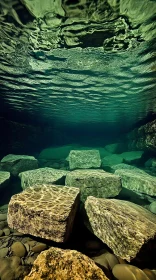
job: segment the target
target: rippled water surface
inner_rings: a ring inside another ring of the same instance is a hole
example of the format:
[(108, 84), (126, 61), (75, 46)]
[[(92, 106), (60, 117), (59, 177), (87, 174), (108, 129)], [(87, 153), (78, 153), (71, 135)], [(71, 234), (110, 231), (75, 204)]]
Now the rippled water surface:
[[(11, 45), (11, 40), (15, 40), (15, 46), (12, 52), (8, 49), (4, 54), (4, 47), (2, 50), (0, 70), (1, 90), (0, 96), (1, 98), (0, 110), (2, 115), (9, 114), (18, 118), (22, 117), (37, 120), (59, 123), (68, 125), (85, 124), (97, 124), (110, 125), (131, 126), (151, 113), (156, 112), (156, 86), (155, 82), (156, 72), (155, 60), (154, 31), (155, 22), (152, 15), (147, 22), (143, 23), (151, 36), (145, 40), (141, 34), (139, 38), (133, 38), (133, 46), (126, 49), (122, 48), (115, 51), (106, 49), (102, 46), (90, 46), (90, 42), (85, 46), (63, 46), (47, 50), (42, 47), (30, 48), (29, 44), (22, 44), (20, 39), (16, 36), (11, 38), (11, 33), (6, 33), (2, 41)], [(95, 35), (93, 38), (93, 44), (98, 40)]]

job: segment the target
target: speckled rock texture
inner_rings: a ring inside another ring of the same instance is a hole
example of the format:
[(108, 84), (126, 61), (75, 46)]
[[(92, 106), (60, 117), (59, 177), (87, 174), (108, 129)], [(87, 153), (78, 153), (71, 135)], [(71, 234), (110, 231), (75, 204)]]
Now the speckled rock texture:
[(2, 170), (10, 172), (12, 175), (17, 176), (19, 173), (24, 171), (38, 168), (38, 163), (37, 159), (34, 158), (36, 157), (24, 155), (18, 155), (10, 154), (6, 156), (1, 160), (1, 166)]
[(57, 248), (51, 247), (50, 249), (43, 252), (38, 256), (34, 263), (31, 271), (28, 276), (25, 277), (24, 280), (40, 280), (44, 279), (55, 280), (96, 280), (94, 279), (101, 280), (108, 280), (103, 271), (95, 264), (93, 260), (79, 252), (74, 250), (65, 250)]
[(69, 166), (70, 170), (76, 169), (93, 168), (99, 168), (101, 165), (101, 161), (100, 154), (98, 150), (71, 150), (69, 154)]
[(8, 185), (10, 180), (10, 173), (9, 172), (1, 171), (0, 172), (0, 189)]
[(80, 198), (82, 202), (84, 202), (88, 196), (103, 197), (113, 197), (117, 195), (118, 195), (121, 190), (121, 181), (119, 176), (106, 172), (102, 170), (95, 170), (89, 169), (87, 170), (75, 170), (67, 174), (65, 184), (68, 186), (74, 187), (78, 187), (80, 190), (81, 198)]
[(148, 122), (148, 123), (140, 127), (135, 129), (130, 133), (129, 133), (127, 137), (128, 139), (128, 143), (129, 149), (135, 149), (133, 148), (142, 149), (151, 150), (155, 152), (156, 154), (156, 120), (151, 121), (153, 122)]
[(138, 173), (142, 173), (146, 172), (144, 171), (143, 170), (136, 167), (132, 165), (124, 163), (120, 163), (122, 164), (118, 164), (111, 166), (111, 172), (113, 172), (113, 173), (117, 170), (134, 170), (138, 172)]
[(147, 194), (152, 196), (156, 196), (156, 177), (150, 175), (145, 172), (138, 172), (134, 170), (117, 170), (116, 169), (115, 174), (121, 176), (122, 186), (130, 190), (138, 192)]
[(39, 185), (46, 184), (60, 184), (64, 185), (65, 179), (65, 177), (68, 171), (54, 169), (52, 168), (44, 167), (46, 168), (39, 168), (35, 170), (33, 170), (22, 172), (18, 175), (21, 179), (21, 186), (24, 190), (25, 189), (28, 187), (39, 184)]
[(79, 202), (79, 189), (60, 186), (50, 185), (43, 185), (34, 188), (32, 187), (28, 188), (21, 193), (12, 196), (8, 206), (8, 225), (12, 228), (17, 230), (20, 232), (47, 239), (52, 240), (56, 242), (65, 242), (71, 234), (72, 228), (75, 216)]
[(150, 239), (156, 238), (156, 216), (147, 210), (133, 203), (126, 201), (114, 199), (109, 199), (97, 198), (89, 196), (85, 203), (85, 209), (87, 217), (86, 222), (87, 227), (100, 239), (110, 247), (115, 255), (120, 257), (125, 260), (129, 261), (133, 259), (137, 254), (140, 250), (144, 243), (148, 243)]

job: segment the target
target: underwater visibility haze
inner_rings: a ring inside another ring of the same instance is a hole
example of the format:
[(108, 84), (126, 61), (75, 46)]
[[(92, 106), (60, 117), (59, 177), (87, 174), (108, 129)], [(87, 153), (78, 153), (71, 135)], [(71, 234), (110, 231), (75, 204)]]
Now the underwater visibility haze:
[(0, 269), (0, 279), (5, 280), (15, 279), (90, 280), (100, 279), (107, 280), (156, 280), (156, 70), (156, 0), (150, 0), (0, 0), (0, 171)]

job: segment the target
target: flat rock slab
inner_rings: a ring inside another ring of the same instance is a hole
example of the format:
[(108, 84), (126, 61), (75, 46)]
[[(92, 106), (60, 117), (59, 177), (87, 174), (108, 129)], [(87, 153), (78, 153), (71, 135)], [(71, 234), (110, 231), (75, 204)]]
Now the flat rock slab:
[(35, 170), (33, 170), (22, 172), (18, 175), (21, 179), (21, 186), (24, 190), (25, 189), (28, 187), (36, 185), (49, 184), (60, 184), (64, 185), (65, 181), (66, 173), (67, 175), (68, 171), (60, 170), (52, 168), (44, 167), (46, 168), (39, 168)]
[(141, 160), (142, 157), (144, 152), (142, 151), (128, 151), (130, 152), (125, 152), (120, 155), (123, 157), (125, 163), (130, 163), (128, 164), (139, 162), (137, 161)]
[(91, 196), (100, 197), (113, 197), (117, 195), (118, 195), (121, 190), (121, 181), (119, 176), (106, 172), (102, 170), (96, 170), (89, 169), (85, 170), (75, 170), (68, 173), (66, 177), (65, 184), (68, 186), (77, 187), (80, 189), (81, 197), (81, 201), (84, 202), (88, 196), (93, 195)]
[(70, 170), (79, 169), (97, 168), (99, 168), (101, 165), (101, 161), (100, 154), (98, 150), (71, 150), (69, 154), (69, 166)]
[(102, 160), (102, 168), (109, 171), (111, 170), (111, 166), (114, 165), (119, 164), (123, 162), (123, 157), (121, 155), (117, 154), (110, 154), (112, 155), (105, 156)]
[(140, 193), (144, 193), (152, 196), (156, 196), (156, 177), (150, 175), (145, 172), (139, 172), (135, 170), (117, 170), (116, 169), (115, 174), (121, 176), (122, 186), (130, 190), (135, 191)]
[(10, 180), (10, 173), (5, 171), (0, 171), (0, 189), (8, 185)]
[(145, 171), (134, 166), (129, 164), (123, 163), (119, 163), (121, 164), (118, 164), (111, 166), (111, 172), (113, 172), (113, 173), (117, 170), (133, 170), (138, 172), (139, 173), (145, 173)]
[(85, 207), (87, 219), (86, 225), (93, 231), (95, 235), (105, 243), (112, 249), (114, 254), (119, 257), (128, 261), (134, 258), (140, 250), (142, 246), (146, 243), (151, 239), (155, 238), (156, 234), (156, 216), (147, 210), (142, 207), (130, 202), (121, 200), (114, 199), (110, 199), (96, 198), (91, 196), (87, 198), (85, 203)]
[[(40, 253), (40, 254), (37, 258), (34, 263), (31, 271), (29, 275), (24, 278), (24, 280), (40, 280), (44, 279), (55, 280), (62, 280), (60, 279), (67, 280), (71, 279), (74, 280), (96, 280), (94, 279), (101, 280), (109, 280), (105, 275), (101, 268), (98, 267), (93, 260), (81, 253), (75, 250), (70, 250), (68, 249), (64, 250), (56, 247), (52, 247), (45, 251)], [(48, 278), (44, 277), (48, 274)]]
[(37, 159), (34, 158), (36, 157), (24, 155), (18, 155), (10, 154), (6, 156), (1, 160), (1, 166), (2, 170), (10, 172), (12, 175), (17, 176), (19, 173), (24, 171), (38, 168), (38, 163)]
[(35, 188), (31, 187), (18, 194), (12, 196), (8, 206), (8, 226), (22, 233), (31, 235), (55, 241), (56, 242), (65, 242), (68, 238), (71, 232), (76, 212), (78, 207), (79, 201), (79, 189), (60, 186), (51, 185), (42, 185)]

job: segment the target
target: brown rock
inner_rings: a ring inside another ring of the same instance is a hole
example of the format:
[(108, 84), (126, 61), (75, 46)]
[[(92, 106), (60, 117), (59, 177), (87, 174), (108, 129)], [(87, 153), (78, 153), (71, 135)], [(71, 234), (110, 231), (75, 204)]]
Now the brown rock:
[(8, 248), (3, 248), (1, 249), (0, 250), (0, 258), (3, 258), (7, 256), (8, 252)]
[(152, 270), (148, 269), (143, 269), (143, 271), (147, 276), (150, 280), (156, 280), (156, 275)]
[(21, 261), (20, 257), (16, 256), (12, 256), (8, 259), (10, 259), (10, 264), (11, 268), (15, 270), (17, 268), (18, 268), (21, 263)]
[(10, 229), (9, 228), (5, 228), (4, 227), (3, 232), (5, 236), (9, 236), (10, 234)]
[(154, 238), (155, 238), (156, 234), (156, 216), (147, 210), (140, 206), (130, 202), (121, 200), (113, 199), (107, 199), (91, 197), (88, 197), (85, 206), (87, 218), (86, 223), (89, 229), (93, 231), (95, 235), (110, 247), (115, 255), (120, 257), (125, 260), (129, 261), (135, 257), (140, 250), (143, 245)]
[(118, 264), (114, 266), (113, 271), (112, 269), (113, 274), (117, 280), (149, 280), (149, 279), (145, 273), (140, 269), (134, 266), (126, 264)]
[(7, 214), (0, 213), (0, 221), (4, 221), (7, 220)]
[(41, 186), (31, 187), (20, 193), (13, 196), (12, 197), (9, 203), (8, 212), (8, 223), (11, 228), (14, 228), (24, 233), (56, 241), (57, 242), (65, 242), (69, 237), (71, 233), (76, 212), (78, 207), (79, 201), (79, 189), (77, 188), (59, 186), (51, 185), (43, 185)]
[(34, 263), (31, 271), (29, 275), (24, 278), (24, 280), (39, 280), (43, 279), (48, 274), (48, 280), (62, 280), (60, 279), (67, 280), (96, 280), (94, 279), (103, 280), (109, 280), (105, 275), (102, 270), (95, 265), (94, 261), (89, 258), (81, 253), (74, 250), (64, 250), (57, 248), (51, 247), (50, 249), (43, 252), (38, 256)]
[(23, 257), (25, 256), (26, 252), (25, 246), (21, 242), (17, 241), (18, 242), (14, 242), (11, 246), (11, 249), (12, 253), (14, 256)]

